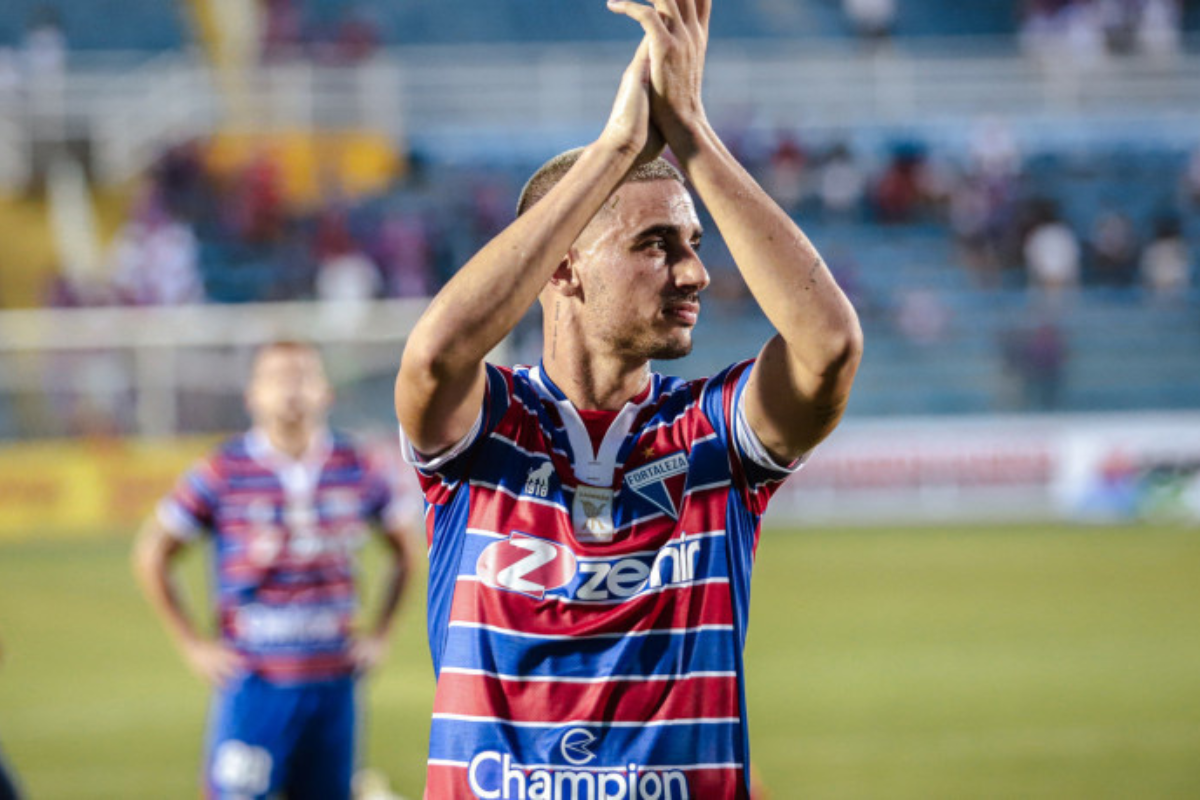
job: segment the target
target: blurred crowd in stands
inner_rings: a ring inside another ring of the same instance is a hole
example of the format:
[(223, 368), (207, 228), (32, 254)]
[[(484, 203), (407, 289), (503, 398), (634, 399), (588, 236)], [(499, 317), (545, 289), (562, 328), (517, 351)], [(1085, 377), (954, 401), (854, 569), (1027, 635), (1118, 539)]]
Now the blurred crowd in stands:
[(1183, 14), (1180, 0), (1026, 0), (1019, 34), (1021, 43), (1026, 52), (1051, 64), (1064, 62), (1064, 55), (1076, 63), (1096, 62), (1108, 55), (1142, 54), (1157, 57), (1173, 57), (1182, 51)]
[[(1141, 285), (1158, 294), (1176, 294), (1189, 288), (1192, 258), (1181, 229), (1181, 216), (1200, 213), (1200, 147), (1189, 157), (1178, 186), (1156, 185), (1153, 179), (1129, 192), (1153, 195), (1153, 219), (1136, 221), (1119, 207), (1101, 210), (1087, 228), (1077, 229), (1062, 214), (1062, 205), (1070, 200), (1069, 185), (1038, 189), (1011, 135), (999, 121), (981, 123), (966, 158), (953, 160), (917, 144), (900, 144), (874, 169), (865, 168), (842, 144), (810, 154), (786, 138), (771, 156), (765, 172), (767, 184), (782, 203), (803, 218), (806, 204), (809, 214), (891, 226), (918, 224), (943, 225), (959, 247), (959, 261), (981, 289), (1027, 285), (1039, 290), (1060, 291), (1086, 285), (1127, 287)], [(1105, 154), (1097, 154), (1083, 168), (1100, 174), (1109, 168)]]
[(49, 83), (60, 82), (63, 78), (67, 56), (67, 41), (57, 13), (51, 7), (42, 7), (30, 16), (19, 42), (12, 44), (0, 43), (0, 105), (15, 100), (27, 92), (35, 95)]
[(366, 10), (356, 3), (342, 4), (337, 10), (337, 15), (330, 19), (322, 19), (306, 14), (298, 0), (262, 0), (262, 53), (264, 60), (301, 55), (317, 62), (348, 65), (364, 61), (377, 50), (383, 37), (378, 24)]
[[(58, 280), (47, 298), (54, 306), (119, 302), (135, 305), (308, 299), (337, 300), (425, 296), (438, 288), (470, 254), (508, 222), (525, 166), (470, 169), (412, 161), (406, 172), (383, 197), (352, 198), (326, 193), (316, 207), (296, 207), (285, 199), (280, 166), (267, 151), (232, 172), (212, 169), (202, 143), (191, 142), (165, 152), (142, 187), (128, 219), (109, 251), (111, 281), (105, 286), (72, 286)], [(1114, 161), (1110, 154), (1026, 158), (1002, 121), (981, 121), (966, 152), (955, 158), (919, 143), (897, 143), (884, 153), (858, 153), (845, 141), (809, 145), (787, 131), (764, 143), (742, 144), (740, 156), (779, 202), (800, 221), (820, 226), (839, 223), (843, 230), (930, 228), (955, 244), (956, 252), (944, 268), (965, 270), (980, 289), (1026, 287), (1049, 294), (1069, 292), (1081, 286), (1142, 287), (1158, 297), (1180, 294), (1191, 286), (1194, 259), (1182, 222), (1200, 216), (1200, 146), (1191, 154), (1166, 154), (1178, 167), (1178, 185), (1163, 185), (1155, 175), (1137, 179), (1138, 160), (1133, 155), (1134, 185), (1098, 204), (1091, 183), (1072, 190), (1072, 176), (1101, 177)], [(864, 282), (851, 264), (843, 277), (851, 284)], [(1069, 207), (1081, 197), (1087, 201), (1084, 218)]]

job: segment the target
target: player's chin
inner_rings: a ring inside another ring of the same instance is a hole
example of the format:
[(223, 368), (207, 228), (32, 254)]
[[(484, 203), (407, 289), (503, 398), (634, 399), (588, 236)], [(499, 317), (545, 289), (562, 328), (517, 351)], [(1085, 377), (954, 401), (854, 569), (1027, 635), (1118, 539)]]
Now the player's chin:
[(649, 357), (653, 360), (671, 360), (683, 358), (690, 354), (693, 348), (693, 342), (690, 328), (677, 331), (673, 335), (658, 342)]

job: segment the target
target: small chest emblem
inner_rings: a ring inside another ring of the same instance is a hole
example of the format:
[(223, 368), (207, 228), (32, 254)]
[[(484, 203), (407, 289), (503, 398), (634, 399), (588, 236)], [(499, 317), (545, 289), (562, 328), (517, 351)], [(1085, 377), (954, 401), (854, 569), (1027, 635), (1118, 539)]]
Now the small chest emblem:
[(678, 452), (628, 472), (625, 476), (624, 482), (636, 493), (666, 513), (674, 519), (678, 519), (678, 511), (667, 486), (668, 480), (686, 474), (688, 470), (688, 459), (684, 453)]
[(580, 484), (575, 488), (572, 516), (575, 533), (580, 541), (592, 543), (610, 543), (615, 533), (612, 511), (614, 493), (611, 489), (607, 489)]
[(538, 466), (529, 470), (524, 484), (523, 493), (537, 497), (544, 498), (549, 495), (549, 479), (553, 472), (553, 464), (549, 461), (545, 461)]

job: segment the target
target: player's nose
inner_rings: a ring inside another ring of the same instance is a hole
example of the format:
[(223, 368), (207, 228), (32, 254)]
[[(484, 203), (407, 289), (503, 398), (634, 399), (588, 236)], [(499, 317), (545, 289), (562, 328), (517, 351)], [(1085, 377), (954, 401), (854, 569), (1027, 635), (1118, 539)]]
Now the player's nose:
[(693, 292), (703, 291), (710, 284), (710, 275), (695, 250), (689, 246), (685, 255), (673, 265), (673, 276), (676, 287)]

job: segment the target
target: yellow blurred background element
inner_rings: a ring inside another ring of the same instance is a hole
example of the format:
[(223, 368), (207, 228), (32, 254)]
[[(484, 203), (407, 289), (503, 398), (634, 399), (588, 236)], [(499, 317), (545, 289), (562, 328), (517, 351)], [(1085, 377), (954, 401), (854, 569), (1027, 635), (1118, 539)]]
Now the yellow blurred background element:
[(10, 443), (0, 450), (0, 540), (66, 538), (128, 531), (137, 526), (193, 462), (214, 445), (214, 437), (183, 437), (169, 441), (108, 439), (80, 442), (44, 442)]

